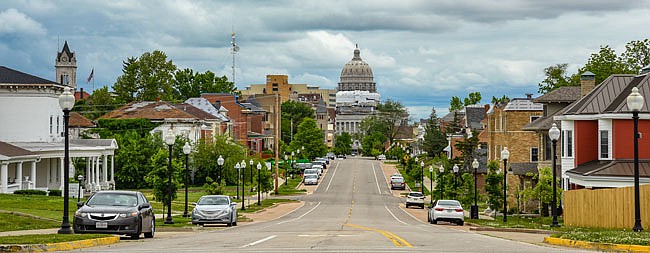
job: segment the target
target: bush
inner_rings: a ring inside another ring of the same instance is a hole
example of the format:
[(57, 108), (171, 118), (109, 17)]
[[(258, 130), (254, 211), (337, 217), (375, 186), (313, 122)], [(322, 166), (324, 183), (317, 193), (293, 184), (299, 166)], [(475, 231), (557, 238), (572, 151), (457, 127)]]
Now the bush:
[(58, 189), (48, 189), (49, 193), (48, 196), (60, 196), (58, 197), (62, 196), (62, 191)]
[(208, 177), (206, 177), (206, 181), (207, 181), (203, 186), (204, 191), (209, 195), (220, 195), (224, 194), (225, 191), (223, 186), (221, 186), (216, 182), (214, 182), (212, 178)]
[(47, 195), (47, 192), (42, 190), (37, 190), (31, 189), (33, 190), (20, 190), (14, 191), (14, 194), (29, 195)]

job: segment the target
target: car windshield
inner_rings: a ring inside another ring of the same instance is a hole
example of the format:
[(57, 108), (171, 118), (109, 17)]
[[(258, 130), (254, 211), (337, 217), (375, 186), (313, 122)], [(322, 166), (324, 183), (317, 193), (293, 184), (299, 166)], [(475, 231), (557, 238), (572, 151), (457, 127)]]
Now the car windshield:
[(401, 177), (394, 177), (390, 179), (394, 182), (402, 182), (405, 180)]
[(409, 193), (409, 196), (414, 197), (423, 197), (423, 194), (418, 192), (412, 192), (414, 193)]
[(313, 169), (309, 169), (305, 170), (304, 174), (317, 174), (317, 170)]
[(200, 205), (228, 205), (229, 203), (229, 201), (227, 197), (202, 197), (197, 204)]
[(460, 206), (460, 203), (458, 201), (442, 200), (437, 202), (438, 205), (451, 206)]
[(137, 204), (137, 198), (135, 194), (121, 193), (98, 193), (88, 200), (87, 205), (90, 206), (124, 206), (135, 207)]
[(304, 177), (307, 179), (313, 179), (317, 178), (317, 175), (313, 174), (309, 174)]

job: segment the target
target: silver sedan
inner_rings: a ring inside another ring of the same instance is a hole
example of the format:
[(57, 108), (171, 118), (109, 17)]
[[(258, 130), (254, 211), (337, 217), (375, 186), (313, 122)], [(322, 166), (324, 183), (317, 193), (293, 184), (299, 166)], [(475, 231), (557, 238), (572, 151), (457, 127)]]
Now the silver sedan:
[(211, 224), (225, 224), (228, 226), (237, 226), (237, 212), (236, 203), (232, 202), (229, 196), (221, 195), (207, 195), (200, 198), (197, 203), (194, 203), (194, 208), (192, 212), (192, 224), (198, 225)]
[(437, 224), (438, 221), (445, 221), (455, 223), (460, 226), (463, 226), (464, 222), (464, 210), (461, 205), (459, 201), (455, 200), (437, 200), (429, 210), (428, 215), (428, 221), (432, 224)]

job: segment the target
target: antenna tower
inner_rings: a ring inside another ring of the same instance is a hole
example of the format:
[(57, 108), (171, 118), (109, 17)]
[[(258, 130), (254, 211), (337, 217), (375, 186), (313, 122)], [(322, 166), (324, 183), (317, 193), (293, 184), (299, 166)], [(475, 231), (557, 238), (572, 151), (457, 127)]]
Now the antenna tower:
[(235, 82), (236, 78), (235, 63), (235, 58), (236, 54), (239, 50), (239, 46), (236, 44), (235, 37), (235, 33), (233, 30), (232, 34), (231, 47), (231, 52), (233, 57), (232, 60), (232, 81), (236, 88), (236, 84)]

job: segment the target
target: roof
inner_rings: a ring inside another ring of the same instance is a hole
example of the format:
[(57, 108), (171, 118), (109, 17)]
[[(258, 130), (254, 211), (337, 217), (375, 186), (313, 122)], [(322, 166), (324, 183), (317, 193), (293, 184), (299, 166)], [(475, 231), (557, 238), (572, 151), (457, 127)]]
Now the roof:
[(76, 112), (70, 112), (70, 121), (69, 123), (71, 127), (95, 127), (95, 125), (92, 121), (80, 114)]
[(401, 125), (397, 127), (397, 132), (394, 139), (399, 140), (413, 139), (414, 137), (413, 128), (414, 127), (405, 125)]
[(74, 95), (76, 100), (80, 100), (83, 96), (83, 99), (87, 99), (91, 96), (88, 92), (84, 91), (75, 91)]
[(509, 164), (513, 174), (518, 175), (525, 175), (529, 173), (538, 174), (538, 168), (537, 163), (528, 162), (524, 162), (522, 163), (511, 163)]
[(61, 85), (53, 81), (48, 80), (16, 70), (4, 66), (0, 66), (0, 84), (13, 84), (36, 85)]
[(220, 105), (220, 102), (215, 102), (215, 104), (211, 104), (208, 100), (202, 97), (198, 97), (200, 98), (189, 98), (184, 102), (212, 115), (220, 120), (225, 122), (231, 120), (226, 116), (221, 113), (222, 112), (227, 112), (228, 110), (224, 108), (224, 107)]
[(638, 83), (646, 76), (635, 77), (634, 75), (624, 75), (612, 75), (598, 85), (589, 93), (583, 97), (576, 103), (570, 106), (563, 115), (592, 114), (600, 114), (606, 112), (609, 107), (615, 106), (623, 102), (619, 97), (624, 93), (626, 97), (629, 92), (630, 91), (624, 92), (629, 86), (629, 90), (631, 90), (630, 86), (631, 82)]
[[(618, 177), (634, 177), (634, 164), (633, 160), (622, 160), (604, 161), (596, 160), (580, 165), (573, 169), (567, 171), (567, 173), (585, 176), (595, 176)], [(639, 160), (639, 176), (642, 177), (650, 178), (650, 160)]]
[(251, 103), (245, 102), (241, 103), (240, 103), (243, 107), (253, 112), (266, 112), (265, 110)]
[(537, 98), (533, 99), (533, 102), (540, 103), (571, 103), (581, 98), (581, 86), (563, 86), (565, 87), (560, 87), (545, 94)]
[(27, 150), (10, 144), (5, 142), (0, 141), (0, 158), (9, 157), (34, 156), (38, 155), (37, 154), (33, 152)]
[(204, 120), (208, 119), (216, 119), (218, 118), (214, 115), (198, 108), (190, 104), (186, 103), (182, 103), (177, 105), (176, 104), (176, 108), (195, 116), (196, 118)]
[(471, 107), (467, 106), (469, 107), (465, 107), (465, 114), (467, 126), (473, 129), (482, 129), (483, 127), (481, 123), (485, 115), (485, 110), (483, 106), (479, 107)]
[(541, 111), (543, 110), (543, 106), (542, 104), (533, 102), (532, 99), (524, 98), (514, 98), (505, 106), (504, 111)]
[(103, 119), (122, 119), (141, 118), (153, 120), (162, 120), (170, 118), (179, 119), (196, 119), (197, 117), (189, 113), (177, 108), (177, 107), (170, 103), (165, 101), (146, 101), (142, 102), (133, 102), (112, 111), (102, 116)]
[(323, 99), (319, 99), (318, 105), (316, 111), (316, 113), (320, 114), (324, 114), (328, 112), (326, 103), (325, 102)]
[(567, 110), (569, 106), (567, 106), (557, 111), (551, 115), (548, 115), (544, 117), (541, 117), (523, 127), (522, 130), (529, 131), (547, 131), (551, 128), (553, 123), (557, 123), (558, 127), (560, 122), (553, 119), (553, 117), (557, 115), (561, 115)]
[(453, 122), (454, 120), (455, 114), (458, 119), (462, 118), (464, 116), (465, 112), (463, 111), (457, 110), (455, 110), (448, 113), (440, 119), (445, 122)]

